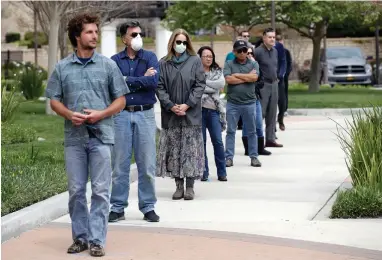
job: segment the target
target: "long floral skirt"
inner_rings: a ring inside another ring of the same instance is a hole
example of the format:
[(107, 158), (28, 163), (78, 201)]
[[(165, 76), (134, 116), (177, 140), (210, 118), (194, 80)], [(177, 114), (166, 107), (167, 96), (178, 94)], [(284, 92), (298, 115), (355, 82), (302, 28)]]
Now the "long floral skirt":
[(162, 129), (159, 142), (159, 150), (157, 154), (157, 159), (156, 176), (165, 177), (192, 178), (199, 179), (203, 174), (205, 165), (204, 152), (204, 145), (202, 132), (202, 128), (198, 126), (190, 126), (188, 127), (177, 127), (166, 129)]

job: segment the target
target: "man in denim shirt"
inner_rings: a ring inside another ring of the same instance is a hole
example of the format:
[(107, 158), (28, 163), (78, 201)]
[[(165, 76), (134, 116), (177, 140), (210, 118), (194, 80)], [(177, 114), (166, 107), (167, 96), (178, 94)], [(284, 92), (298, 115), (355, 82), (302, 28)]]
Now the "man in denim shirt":
[[(125, 107), (125, 96), (129, 91), (121, 73), (113, 61), (99, 54), (94, 51), (97, 45), (99, 20), (97, 16), (86, 14), (80, 14), (68, 22), (68, 36), (76, 52), (59, 62), (49, 79), (46, 91), (46, 96), (51, 99), (50, 103), (53, 110), (59, 115), (65, 118), (65, 162), (68, 179), (69, 201), (69, 212), (72, 223), (72, 236), (74, 243), (68, 248), (67, 253), (78, 253), (87, 249), (90, 242), (90, 256), (103, 256), (106, 237), (109, 211), (110, 188), (112, 171), (111, 166), (111, 150), (114, 140), (113, 122), (111, 116)], [(92, 192), (90, 215), (87, 207), (86, 190), (89, 174), (91, 182)]]
[(133, 151), (138, 171), (138, 189), (139, 209), (144, 215), (144, 219), (150, 222), (159, 222), (159, 216), (155, 213), (154, 208), (156, 202), (155, 187), (156, 147), (156, 127), (155, 116), (153, 107), (156, 101), (155, 90), (157, 86), (159, 75), (159, 65), (156, 55), (152, 52), (144, 50), (142, 48), (141, 28), (138, 22), (128, 22), (120, 26), (120, 33), (122, 41), (126, 46), (124, 50), (110, 58), (116, 62), (116, 63), (124, 76), (131, 93), (125, 96), (126, 100), (126, 107), (119, 113), (115, 117), (115, 132), (117, 141), (114, 147), (114, 154), (111, 202), (112, 205), (109, 217), (109, 222), (115, 222), (125, 219), (124, 210), (128, 205), (128, 201), (130, 181), (130, 167)]

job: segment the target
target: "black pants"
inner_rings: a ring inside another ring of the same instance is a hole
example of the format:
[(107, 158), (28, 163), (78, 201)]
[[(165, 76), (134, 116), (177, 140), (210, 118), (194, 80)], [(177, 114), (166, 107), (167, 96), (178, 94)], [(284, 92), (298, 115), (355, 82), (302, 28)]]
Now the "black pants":
[(289, 75), (285, 75), (284, 79), (285, 95), (286, 103), (285, 107), (285, 111), (289, 110), (288, 109), (288, 105), (289, 101), (288, 96), (289, 80)]
[(278, 84), (278, 109), (279, 111), (277, 120), (278, 122), (283, 124), (284, 116), (286, 109), (286, 99), (285, 90), (284, 79), (281, 79)]

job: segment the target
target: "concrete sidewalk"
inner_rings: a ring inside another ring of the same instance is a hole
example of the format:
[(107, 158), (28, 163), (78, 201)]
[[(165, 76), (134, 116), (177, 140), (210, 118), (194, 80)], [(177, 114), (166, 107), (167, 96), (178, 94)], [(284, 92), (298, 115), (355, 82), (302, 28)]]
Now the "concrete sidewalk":
[[(157, 259), (312, 259), (382, 259), (382, 220), (332, 220), (325, 217), (322, 210), (335, 191), (348, 176), (343, 154), (336, 137), (336, 123), (325, 117), (304, 117), (290, 116), (285, 119), (286, 132), (277, 132), (279, 142), (284, 144), (284, 148), (271, 148), (272, 156), (259, 158), (264, 165), (260, 168), (249, 167), (250, 159), (245, 156), (241, 141), (241, 131), (236, 132), (236, 154), (233, 167), (228, 168), (228, 182), (217, 182), (211, 144), (207, 145), (210, 165), (210, 182), (197, 182), (195, 187), (196, 197), (194, 201), (172, 201), (171, 196), (175, 188), (173, 180), (158, 178), (156, 183), (158, 202), (155, 210), (161, 217), (160, 223), (148, 223), (142, 220), (142, 214), (138, 211), (137, 183), (131, 184), (129, 206), (126, 212), (126, 220), (110, 225), (105, 259), (132, 259), (136, 260)], [(85, 253), (75, 256), (68, 256), (65, 252), (71, 241), (69, 216), (66, 215), (43, 227), (24, 233), (19, 237), (2, 244), (2, 259), (84, 259), (89, 254)], [(343, 124), (344, 117), (332, 118)]]

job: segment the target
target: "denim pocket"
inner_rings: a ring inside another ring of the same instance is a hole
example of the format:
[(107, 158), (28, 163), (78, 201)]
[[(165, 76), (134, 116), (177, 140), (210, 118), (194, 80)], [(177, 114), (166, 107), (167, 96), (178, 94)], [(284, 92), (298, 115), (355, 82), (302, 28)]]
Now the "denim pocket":
[(147, 118), (155, 118), (155, 116), (154, 109), (150, 109), (148, 110), (144, 110), (143, 113), (144, 117)]

